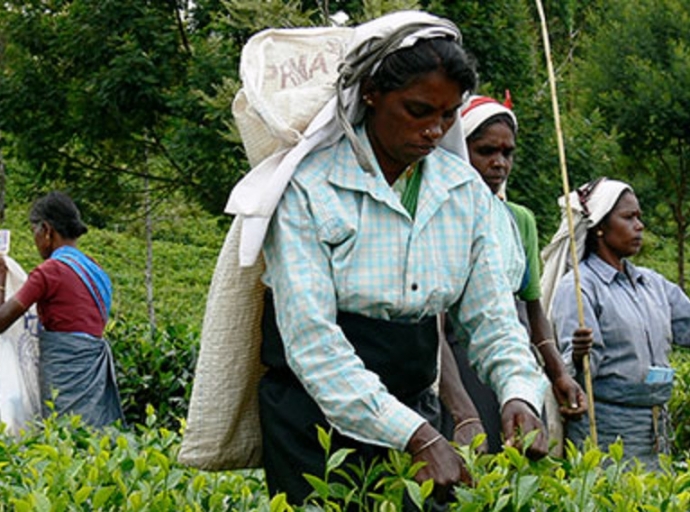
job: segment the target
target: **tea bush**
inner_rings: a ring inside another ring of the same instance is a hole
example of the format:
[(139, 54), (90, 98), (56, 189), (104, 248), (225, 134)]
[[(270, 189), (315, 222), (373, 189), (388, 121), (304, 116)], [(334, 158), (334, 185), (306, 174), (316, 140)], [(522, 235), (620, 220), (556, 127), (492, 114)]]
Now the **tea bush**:
[(146, 423), (127, 431), (110, 427), (100, 432), (84, 427), (78, 417), (50, 417), (34, 431), (30, 431), (16, 439), (0, 433), (0, 511), (30, 512), (37, 511), (83, 511), (88, 510), (121, 511), (242, 511), (270, 509), (261, 471), (210, 473), (180, 466), (176, 461), (180, 438), (178, 433), (156, 425), (156, 416), (150, 407)]
[[(648, 473), (638, 463), (623, 460), (624, 448), (621, 441), (611, 445), (606, 452), (588, 446), (583, 453), (568, 442), (565, 459), (548, 458), (535, 462), (513, 446), (495, 455), (477, 455), (475, 449), (484, 439), (479, 435), (470, 446), (457, 449), (470, 473), (473, 483), (456, 487), (448, 507), (450, 511), (464, 511), (548, 512), (555, 511), (578, 512), (592, 511), (601, 512), (655, 511), (676, 512), (687, 511), (690, 506), (690, 475), (687, 471), (687, 463), (673, 463), (670, 457), (662, 457), (662, 470)], [(349, 474), (344, 471), (346, 457), (350, 450), (342, 450), (330, 455), (328, 436), (321, 430), (319, 436), (327, 457), (326, 473), (323, 479), (313, 474), (307, 477), (314, 490), (305, 507), (296, 507), (300, 510), (340, 510), (343, 504), (358, 510), (400, 511), (404, 499), (426, 510), (433, 491), (430, 481), (419, 486), (412, 478), (419, 466), (411, 466), (410, 455), (390, 451), (388, 460), (368, 468), (348, 468)], [(328, 481), (333, 473), (343, 477), (344, 481), (355, 482), (360, 485), (343, 485), (342, 481)], [(526, 447), (535, 435), (528, 435), (524, 441)]]
[[(153, 294), (156, 322), (158, 326), (186, 324), (200, 327), (205, 307), (206, 296), (218, 255), (226, 234), (229, 220), (226, 216), (220, 217), (205, 216), (189, 207), (178, 206), (154, 224), (153, 249)], [(147, 306), (145, 281), (146, 243), (141, 234), (141, 221), (132, 221), (125, 224), (117, 224), (108, 229), (89, 228), (89, 232), (79, 239), (79, 247), (99, 262), (109, 274), (113, 283), (113, 300), (111, 318), (129, 325), (147, 325), (149, 321)], [(12, 231), (11, 255), (28, 272), (42, 261), (36, 249), (27, 218), (29, 206), (12, 204), (6, 212), (6, 218), (2, 227)]]
[[(344, 474), (347, 449), (330, 454), (328, 433), (320, 430), (319, 435), (327, 462), (326, 475), (308, 475), (314, 491), (305, 504), (289, 505), (283, 495), (268, 498), (261, 470), (210, 473), (182, 466), (176, 462), (180, 441), (180, 433), (157, 425), (155, 411), (149, 406), (145, 423), (126, 429), (110, 427), (98, 432), (84, 426), (78, 417), (50, 417), (35, 428), (14, 439), (0, 429), (0, 512), (67, 511), (246, 511), (279, 512), (327, 510), (338, 511), (347, 503), (353, 510), (391, 512), (400, 510), (404, 500), (425, 508), (434, 489), (430, 482), (419, 485), (412, 478), (419, 466), (412, 466), (409, 455), (391, 451), (387, 460), (367, 468), (348, 468), (351, 476), (337, 482), (331, 477)], [(652, 511), (685, 512), (690, 508), (690, 476), (684, 463), (674, 463), (664, 457), (661, 472), (646, 472), (639, 465), (623, 462), (623, 445), (617, 442), (605, 452), (590, 447), (582, 453), (569, 445), (565, 459), (547, 458), (537, 462), (531, 461), (518, 449), (509, 447), (497, 455), (478, 455), (472, 450), (483, 440), (478, 436), (473, 446), (458, 449), (473, 478), (473, 486), (458, 486), (449, 505), (449, 511), (490, 511), (523, 512), (531, 511), (602, 512)]]
[(200, 329), (197, 325), (179, 324), (169, 324), (151, 334), (150, 327), (145, 324), (132, 325), (121, 321), (110, 323), (106, 334), (112, 345), (116, 360), (116, 372), (124, 412), (127, 423), (145, 423), (147, 404), (155, 405), (161, 425), (171, 429), (178, 428), (181, 419), (186, 417), (193, 379), (199, 344)]
[(673, 391), (671, 399), (668, 405), (668, 410), (673, 430), (673, 435), (672, 444), (675, 454), (680, 457), (685, 457), (690, 456), (690, 409), (687, 404), (690, 403), (690, 349), (680, 347), (675, 349), (672, 355), (672, 365), (676, 371)]

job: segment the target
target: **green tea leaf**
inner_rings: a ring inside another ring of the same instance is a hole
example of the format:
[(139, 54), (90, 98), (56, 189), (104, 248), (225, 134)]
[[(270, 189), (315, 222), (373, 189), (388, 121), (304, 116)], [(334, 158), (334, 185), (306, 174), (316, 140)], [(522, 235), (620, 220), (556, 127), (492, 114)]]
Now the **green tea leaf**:
[(96, 492), (93, 499), (93, 506), (95, 510), (103, 506), (109, 499), (115, 490), (115, 486), (108, 486), (98, 489)]
[(287, 510), (292, 510), (287, 501), (286, 493), (279, 493), (272, 498), (270, 502), (270, 512), (283, 512)]
[(23, 500), (12, 500), (12, 505), (13, 503), (14, 507), (15, 512), (32, 512), (32, 506), (30, 502), (22, 499)]
[(329, 458), (326, 465), (326, 472), (329, 473), (335, 469), (341, 466), (346, 459), (348, 455), (356, 451), (353, 449), (347, 449), (343, 448), (338, 450), (332, 455)]
[(317, 432), (319, 444), (323, 448), (326, 453), (330, 453), (331, 444), (331, 440), (330, 435), (324, 428), (317, 424)]
[(431, 494), (433, 492), (434, 484), (433, 480), (430, 479), (423, 482), (420, 489), (422, 497), (426, 500)]
[(75, 504), (79, 505), (83, 503), (88, 498), (94, 488), (90, 486), (82, 486), (74, 495), (74, 500)]
[(517, 497), (516, 510), (521, 510), (532, 498), (539, 488), (539, 476), (535, 475), (521, 475), (519, 479), (515, 494)]
[[(422, 510), (423, 508), (424, 499), (423, 494), (419, 485), (417, 482), (410, 480), (404, 480), (405, 487), (409, 496), (413, 503), (417, 506), (419, 510)], [(428, 479), (432, 484), (433, 489), (433, 481)]]
[(324, 499), (328, 498), (329, 494), (329, 489), (328, 484), (324, 480), (313, 475), (305, 474), (304, 477), (314, 489), (321, 498)]
[(32, 510), (34, 512), (51, 512), (52, 505), (50, 499), (43, 493), (39, 491), (35, 491), (31, 493), (31, 499), (33, 503)]

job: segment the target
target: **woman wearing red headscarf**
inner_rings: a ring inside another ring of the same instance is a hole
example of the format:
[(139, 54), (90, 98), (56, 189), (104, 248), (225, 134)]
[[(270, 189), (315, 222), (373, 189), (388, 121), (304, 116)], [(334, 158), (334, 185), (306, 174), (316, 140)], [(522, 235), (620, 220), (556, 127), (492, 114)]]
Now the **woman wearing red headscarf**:
[[(470, 162), (492, 191), (494, 200), (494, 226), (501, 244), (502, 268), (513, 290), (522, 322), (529, 331), (533, 349), (542, 363), (549, 378), (562, 415), (569, 417), (579, 417), (587, 410), (586, 397), (580, 386), (568, 373), (554, 341), (551, 329), (541, 305), (539, 252), (536, 223), (532, 212), (525, 207), (505, 201), (505, 186), (513, 165), (513, 157), (516, 146), (517, 120), (511, 109), (492, 98), (484, 96), (471, 96), (461, 111), (463, 129), (467, 143)], [(452, 343), (463, 382), (474, 402), (487, 435), (489, 451), (494, 452), (501, 450), (501, 421), (500, 410), (493, 391), (479, 380), (470, 366), (463, 343)], [(456, 337), (455, 333), (447, 332), (449, 338), (452, 342)]]

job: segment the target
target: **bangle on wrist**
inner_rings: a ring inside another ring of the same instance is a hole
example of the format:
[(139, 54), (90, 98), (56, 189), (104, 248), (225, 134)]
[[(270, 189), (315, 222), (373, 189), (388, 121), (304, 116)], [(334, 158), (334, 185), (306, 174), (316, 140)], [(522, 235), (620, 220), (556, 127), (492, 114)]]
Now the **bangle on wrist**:
[(555, 347), (556, 343), (553, 338), (547, 338), (542, 340), (535, 344), (535, 347), (538, 349), (549, 344), (553, 344)]
[(413, 457), (415, 457), (428, 448), (437, 442), (443, 437), (442, 434), (439, 434), (434, 437), (428, 441), (426, 442), (413, 453), (412, 454)]
[(481, 424), (481, 419), (478, 417), (472, 417), (464, 420), (457, 424), (454, 428), (454, 432), (458, 431), (465, 426), (466, 426), (473, 423), (477, 423)]

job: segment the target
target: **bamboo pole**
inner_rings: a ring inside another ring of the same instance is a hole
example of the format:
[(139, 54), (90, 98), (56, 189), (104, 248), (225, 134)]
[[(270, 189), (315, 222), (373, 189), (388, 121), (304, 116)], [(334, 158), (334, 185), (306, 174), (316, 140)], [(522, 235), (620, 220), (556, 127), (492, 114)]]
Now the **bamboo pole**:
[[(571, 258), (574, 263), (573, 267), (578, 316), (580, 327), (585, 327), (584, 318), (584, 312), (580, 282), (579, 268), (577, 264), (577, 250), (575, 242), (573, 217), (570, 205), (570, 191), (563, 138), (561, 127), (555, 76), (552, 63), (548, 29), (543, 7), (541, 0), (535, 0), (540, 17), (543, 41), (550, 87), (557, 142), (563, 189), (566, 205), (566, 211), (569, 233)], [(583, 366), (586, 392), (588, 401), (588, 413), (590, 433), (590, 437), (594, 444), (598, 446), (592, 384), (589, 356), (588, 354), (583, 357)]]

